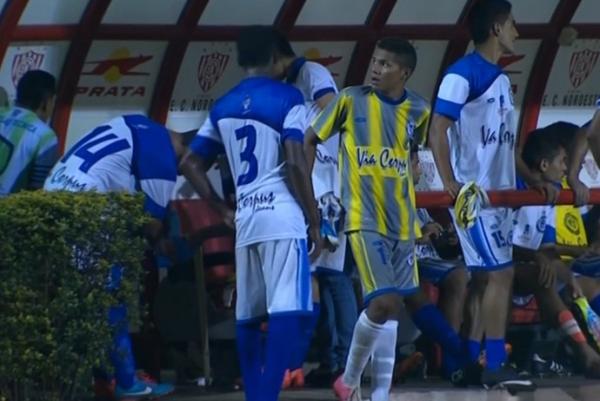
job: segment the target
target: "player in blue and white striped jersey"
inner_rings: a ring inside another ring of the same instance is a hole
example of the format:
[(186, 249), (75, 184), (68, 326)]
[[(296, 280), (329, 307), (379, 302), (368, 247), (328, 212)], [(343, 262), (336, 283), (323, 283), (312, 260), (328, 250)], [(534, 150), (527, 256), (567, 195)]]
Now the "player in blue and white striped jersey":
[[(146, 227), (146, 234), (151, 243), (160, 246), (162, 234), (162, 220), (165, 216), (178, 172), (178, 164), (186, 150), (186, 144), (192, 136), (173, 132), (142, 115), (125, 115), (113, 119), (95, 128), (77, 141), (52, 169), (44, 185), (45, 190), (83, 191), (139, 193), (144, 193), (144, 209), (154, 218)], [(135, 367), (127, 323), (127, 310), (124, 304), (109, 309), (109, 321), (115, 329), (114, 338), (114, 348), (110, 356), (115, 367), (116, 391), (117, 396), (139, 396), (151, 394), (157, 396), (172, 391), (172, 386), (161, 384), (149, 385), (135, 378)], [(121, 267), (113, 266), (112, 278), (116, 281), (112, 285), (118, 285)]]
[[(313, 257), (319, 256), (321, 245), (318, 216), (311, 184), (310, 175), (303, 150), (304, 131), (306, 126), (306, 111), (302, 95), (296, 88), (272, 79), (277, 76), (275, 65), (276, 35), (272, 28), (255, 26), (243, 29), (237, 41), (238, 63), (247, 72), (247, 77), (216, 102), (207, 119), (190, 146), (190, 153), (181, 166), (184, 174), (194, 171), (200, 172), (198, 179), (190, 179), (190, 183), (203, 198), (210, 200), (226, 219), (231, 219), (231, 213), (209, 183), (203, 171), (220, 154), (225, 154), (234, 177), (237, 205), (235, 215), (236, 237), (236, 265), (237, 297), (236, 310), (238, 351), (247, 401), (277, 401), (285, 370), (290, 364), (291, 352), (300, 332), (302, 316), (310, 314), (312, 309), (309, 264), (306, 237), (306, 226), (308, 222), (309, 235), (315, 246)], [(261, 339), (260, 322), (266, 319), (270, 325), (265, 346)]]
[[(511, 3), (506, 0), (480, 0), (471, 9), (468, 20), (470, 32), (475, 45), (475, 51), (460, 59), (447, 69), (439, 88), (430, 130), (430, 143), (445, 190), (454, 198), (464, 184), (472, 182), (483, 190), (515, 189), (515, 152), (517, 140), (516, 121), (510, 80), (497, 63), (502, 55), (514, 53), (518, 35), (511, 9)], [(481, 311), (481, 315), (472, 318), (483, 321), (487, 364), (481, 380), (486, 388), (497, 386), (512, 386), (517, 389), (531, 390), (535, 387), (531, 382), (520, 380), (516, 372), (506, 365), (505, 336), (509, 300), (514, 274), (510, 239), (512, 230), (512, 210), (508, 208), (491, 208), (482, 210), (473, 227), (465, 229), (456, 226), (467, 267), (472, 271), (473, 289), (469, 295), (470, 311)], [(482, 333), (472, 331), (467, 342), (469, 358), (474, 367), (479, 356)], [(456, 224), (456, 217), (452, 208), (451, 213)]]

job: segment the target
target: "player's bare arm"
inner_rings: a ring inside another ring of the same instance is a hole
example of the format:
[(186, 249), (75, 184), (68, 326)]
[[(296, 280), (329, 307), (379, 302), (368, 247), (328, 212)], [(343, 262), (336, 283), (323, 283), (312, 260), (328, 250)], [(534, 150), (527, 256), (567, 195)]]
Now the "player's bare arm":
[(576, 132), (574, 140), (568, 152), (569, 161), (567, 175), (567, 181), (570, 187), (575, 192), (575, 204), (579, 206), (587, 204), (589, 200), (589, 188), (579, 180), (579, 175), (584, 158), (589, 148), (587, 137), (587, 129), (583, 127)]
[(452, 169), (450, 161), (450, 152), (447, 134), (447, 130), (454, 122), (441, 114), (434, 113), (429, 133), (430, 144), (437, 168), (446, 191), (451, 195), (453, 199), (457, 196), (462, 184), (456, 181)]
[(227, 205), (218, 195), (211, 184), (205, 171), (213, 164), (214, 160), (206, 160), (190, 151), (183, 158), (179, 166), (179, 170), (185, 177), (199, 195), (204, 199), (208, 200), (215, 209), (223, 216), (225, 224), (234, 229), (234, 211), (230, 209)]
[(589, 147), (592, 153), (597, 164), (600, 164), (600, 108), (596, 110), (596, 111), (587, 129), (587, 136)]
[(335, 98), (336, 94), (334, 92), (330, 92), (320, 97), (315, 101), (320, 110), (322, 110)]
[(316, 151), (317, 145), (321, 142), (313, 129), (310, 126), (305, 133), (304, 142), (304, 151), (308, 168), (312, 171), (316, 155)]
[(320, 226), (320, 220), (316, 205), (311, 179), (310, 170), (303, 149), (302, 143), (290, 140), (284, 142), (284, 151), (286, 159), (286, 169), (288, 177), (288, 184), (292, 193), (301, 207), (309, 225), (309, 235), (314, 244), (315, 248), (311, 256), (314, 260), (320, 253), (321, 249)]

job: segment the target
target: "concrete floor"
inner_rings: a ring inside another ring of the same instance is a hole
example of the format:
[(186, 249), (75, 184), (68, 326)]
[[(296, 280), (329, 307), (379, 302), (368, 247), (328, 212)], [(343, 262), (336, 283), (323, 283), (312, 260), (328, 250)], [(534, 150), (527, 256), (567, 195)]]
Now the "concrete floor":
[[(549, 379), (536, 381), (540, 387), (534, 393), (521, 393), (512, 397), (508, 392), (499, 390), (487, 391), (478, 388), (460, 389), (455, 389), (442, 382), (430, 381), (419, 383), (408, 383), (394, 388), (390, 397), (390, 401), (423, 401), (427, 400), (440, 401), (574, 401), (600, 401), (600, 381), (592, 381), (577, 377), (565, 379)], [(244, 401), (243, 392), (219, 393), (212, 393), (191, 387), (182, 387), (177, 389), (176, 393), (160, 400), (169, 401)], [(330, 389), (307, 389), (282, 392), (279, 401), (336, 401)], [(368, 400), (368, 388), (363, 388), (363, 400)]]

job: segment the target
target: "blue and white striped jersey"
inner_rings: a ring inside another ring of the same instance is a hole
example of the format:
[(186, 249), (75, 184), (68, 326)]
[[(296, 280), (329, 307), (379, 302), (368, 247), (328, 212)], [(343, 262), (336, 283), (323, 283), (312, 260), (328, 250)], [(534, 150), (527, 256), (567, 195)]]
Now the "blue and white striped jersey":
[(473, 181), (484, 190), (515, 189), (515, 165), (514, 150), (516, 139), (516, 122), (511, 85), (509, 79), (499, 66), (488, 62), (476, 51), (459, 60), (448, 69), (440, 86), (434, 112), (445, 116), (455, 122), (448, 131), (452, 167), (456, 180), (464, 183)]
[(207, 119), (190, 145), (190, 149), (201, 157), (210, 158), (222, 153), (226, 154), (235, 181), (237, 202), (236, 219), (236, 246), (240, 247), (258, 242), (288, 238), (306, 238), (306, 226), (302, 211), (287, 185), (283, 144), (287, 140), (302, 142), (306, 125), (306, 110), (302, 95), (295, 87), (264, 77), (253, 77), (245, 79), (216, 102)]
[(54, 167), (45, 182), (44, 190), (89, 191), (107, 192), (118, 191), (133, 193), (140, 191), (145, 195), (144, 208), (155, 218), (162, 219), (166, 212), (177, 176), (177, 164), (176, 155), (166, 128), (141, 115), (126, 115), (114, 119), (94, 129), (76, 142)]

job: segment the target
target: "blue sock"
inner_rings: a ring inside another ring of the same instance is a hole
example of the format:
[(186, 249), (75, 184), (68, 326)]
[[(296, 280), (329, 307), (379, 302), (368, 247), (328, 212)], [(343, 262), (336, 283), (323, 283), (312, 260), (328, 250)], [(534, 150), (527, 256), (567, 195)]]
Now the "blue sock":
[(465, 341), (465, 345), (467, 357), (469, 363), (477, 363), (478, 361), (481, 350), (481, 342), (476, 340), (469, 339)]
[[(283, 380), (284, 372), (290, 366), (295, 348), (290, 349), (290, 342), (295, 340), (302, 335), (302, 320), (300, 316), (296, 315), (276, 315), (269, 317), (269, 327), (267, 335), (266, 358), (260, 385), (261, 401), (277, 401)], [(247, 401), (252, 401), (248, 397)]]
[(596, 314), (600, 315), (600, 295), (597, 295), (596, 297), (589, 301), (589, 304), (592, 309)]
[(460, 357), (462, 354), (462, 341), (458, 335), (446, 320), (439, 310), (432, 304), (427, 304), (413, 313), (412, 318), (415, 324), (420, 330), (424, 334), (440, 344), (445, 354), (449, 354), (455, 357)]
[(110, 353), (110, 358), (113, 365), (116, 384), (124, 389), (128, 389), (134, 384), (136, 367), (132, 349), (131, 341), (128, 330), (127, 309), (125, 304), (109, 308), (109, 323), (113, 330), (113, 347)]
[(313, 312), (309, 315), (301, 317), (302, 335), (299, 339), (296, 351), (293, 357), (291, 365), (289, 367), (292, 371), (302, 367), (311, 344), (311, 342), (320, 314), (320, 303), (315, 302), (313, 305)]
[(260, 329), (260, 322), (254, 321), (252, 322), (238, 322), (236, 326), (236, 339), (238, 351), (238, 355), (243, 381), (246, 401), (260, 401), (260, 382), (262, 373), (263, 357), (263, 348), (262, 333)]
[(499, 370), (502, 365), (506, 360), (507, 357), (505, 347), (505, 342), (503, 338), (495, 339), (490, 338), (485, 340), (487, 362), (486, 369), (493, 371)]

